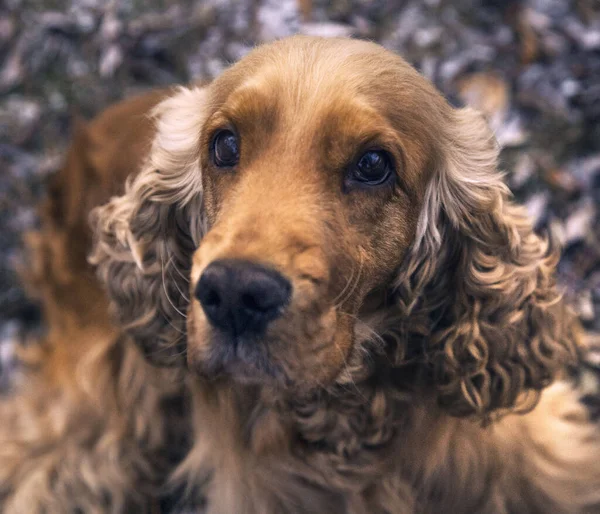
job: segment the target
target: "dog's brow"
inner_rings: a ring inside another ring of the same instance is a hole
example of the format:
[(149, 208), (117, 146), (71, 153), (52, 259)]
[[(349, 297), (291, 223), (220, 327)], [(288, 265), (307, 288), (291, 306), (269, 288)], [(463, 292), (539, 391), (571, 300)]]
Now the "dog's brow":
[(272, 95), (268, 95), (269, 88), (267, 84), (257, 79), (252, 80), (244, 83), (233, 91), (226, 102), (227, 107), (234, 110), (241, 110), (250, 105), (260, 102), (266, 103), (272, 100)]

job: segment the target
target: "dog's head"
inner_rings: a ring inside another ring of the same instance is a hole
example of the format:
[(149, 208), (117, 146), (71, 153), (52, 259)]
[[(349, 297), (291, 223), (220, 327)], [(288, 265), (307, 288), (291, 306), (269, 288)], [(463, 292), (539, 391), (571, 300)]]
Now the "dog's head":
[(235, 381), (267, 383), (303, 392), (347, 379), (348, 370), (363, 366), (373, 351), (384, 353), (392, 366), (401, 366), (409, 358), (419, 363), (444, 404), (457, 414), (511, 406), (525, 389), (541, 389), (574, 354), (568, 319), (556, 294), (552, 277), (554, 263), (546, 243), (534, 235), (525, 216), (507, 200), (508, 193), (496, 168), (497, 149), (487, 126), (475, 111), (453, 109), (423, 77), (397, 56), (372, 43), (351, 40), (296, 37), (257, 49), (205, 88), (182, 89), (156, 107), (157, 132), (149, 159), (126, 193), (95, 212), (97, 241), (94, 259), (124, 325), (154, 360), (175, 363), (185, 361), (192, 371), (208, 377), (227, 376)]

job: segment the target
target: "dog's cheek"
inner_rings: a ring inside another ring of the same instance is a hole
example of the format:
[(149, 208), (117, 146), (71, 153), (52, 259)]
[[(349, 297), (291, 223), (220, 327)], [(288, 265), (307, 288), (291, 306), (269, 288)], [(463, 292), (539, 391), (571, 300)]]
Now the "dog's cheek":
[(187, 363), (189, 368), (193, 370), (199, 369), (205, 361), (208, 350), (208, 343), (209, 339), (208, 328), (208, 324), (205, 316), (198, 302), (194, 301), (189, 306), (187, 314)]
[(285, 362), (286, 373), (299, 390), (310, 390), (316, 387), (326, 387), (332, 384), (343, 371), (352, 349), (353, 341), (353, 324), (351, 318), (339, 314), (336, 309), (330, 308), (325, 314), (311, 322), (311, 326), (303, 327), (304, 334), (310, 333), (312, 337), (303, 337), (295, 340), (291, 338), (291, 344), (286, 348), (279, 348), (286, 353), (281, 360)]
[(336, 318), (335, 331), (327, 356), (332, 380), (339, 375), (339, 374), (347, 364), (354, 347), (354, 332), (355, 318), (346, 314), (343, 314), (336, 310)]

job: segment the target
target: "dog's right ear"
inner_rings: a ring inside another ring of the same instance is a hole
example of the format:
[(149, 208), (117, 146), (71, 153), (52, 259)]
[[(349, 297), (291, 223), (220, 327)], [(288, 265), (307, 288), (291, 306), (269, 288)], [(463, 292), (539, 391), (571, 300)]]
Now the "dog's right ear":
[(559, 254), (550, 241), (536, 235), (524, 209), (514, 204), (497, 166), (498, 147), (482, 116), (469, 108), (451, 112), (439, 168), (429, 184), (417, 231), (416, 242), (398, 277), (397, 295), (408, 326), (405, 338), (420, 355), (424, 375), (437, 391), (439, 404), (452, 415), (488, 417), (491, 413), (531, 407), (542, 389), (577, 363), (579, 343), (577, 324), (564, 302), (556, 284), (555, 269)]
[(205, 116), (206, 88), (181, 88), (154, 108), (151, 115), (155, 122), (156, 130), (149, 155), (140, 173), (127, 183), (124, 195), (112, 198), (109, 203), (94, 210), (92, 214), (95, 242), (91, 263), (97, 266), (99, 277), (105, 285), (118, 320), (153, 362), (165, 365), (174, 365), (185, 362), (185, 338), (191, 256), (205, 231), (202, 209), (202, 185), (198, 145)]

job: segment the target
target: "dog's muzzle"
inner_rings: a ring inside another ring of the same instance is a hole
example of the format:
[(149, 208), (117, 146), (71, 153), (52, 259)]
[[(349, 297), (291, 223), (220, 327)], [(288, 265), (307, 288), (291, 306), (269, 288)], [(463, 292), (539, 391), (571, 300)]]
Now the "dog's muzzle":
[(292, 288), (290, 282), (277, 271), (247, 260), (223, 259), (212, 262), (206, 267), (197, 283), (195, 293), (210, 324), (216, 329), (233, 338), (244, 336), (255, 336), (264, 333), (269, 323), (281, 315), (290, 300)]

